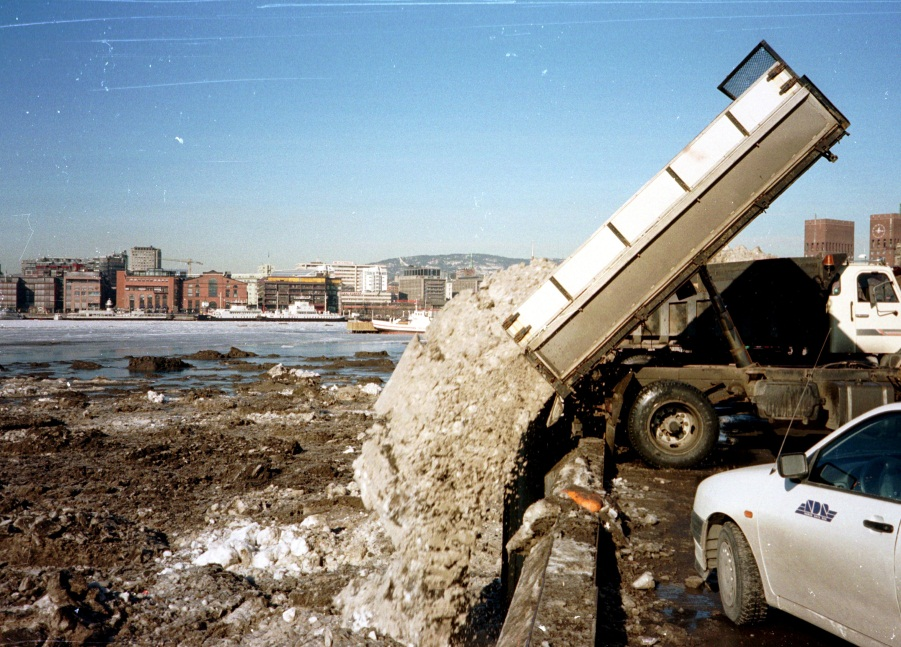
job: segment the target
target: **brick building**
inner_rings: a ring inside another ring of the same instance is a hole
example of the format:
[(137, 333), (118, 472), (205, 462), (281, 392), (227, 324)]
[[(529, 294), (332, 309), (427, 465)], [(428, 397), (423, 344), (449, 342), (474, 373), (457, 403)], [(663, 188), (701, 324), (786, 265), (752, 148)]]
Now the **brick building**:
[(24, 300), (21, 307), (23, 311), (39, 314), (50, 314), (61, 311), (63, 307), (62, 290), (62, 278), (54, 276), (27, 276), (23, 278), (24, 288)]
[(288, 273), (276, 273), (258, 281), (258, 296), (261, 308), (268, 311), (284, 309), (298, 300), (308, 300), (319, 312), (338, 312), (339, 301), (338, 296), (342, 280), (319, 273), (299, 276)]
[(184, 280), (182, 287), (182, 294), (181, 309), (186, 312), (196, 313), (205, 311), (209, 309), (226, 309), (231, 305), (247, 305), (248, 301), (247, 283), (232, 278), (230, 274), (213, 271), (207, 271), (196, 277)]
[(899, 247), (901, 243), (901, 213), (888, 213), (886, 214), (874, 214), (870, 216), (870, 245), (869, 256), (871, 261), (884, 263), (890, 266), (896, 266), (901, 259), (901, 251)]
[(86, 310), (99, 310), (103, 308), (107, 297), (100, 272), (83, 272), (67, 272), (63, 278), (63, 312), (74, 312)]
[(854, 257), (854, 222), (834, 219), (814, 219), (805, 221), (804, 256), (822, 258), (829, 254), (845, 254), (849, 259)]
[(23, 309), (25, 298), (25, 288), (23, 279), (18, 276), (0, 276), (0, 310), (8, 309), (17, 311)]
[(129, 311), (138, 310), (157, 312), (176, 312), (180, 306), (182, 298), (182, 277), (173, 273), (164, 271), (135, 273), (133, 274), (120, 270), (117, 274), (116, 308)]

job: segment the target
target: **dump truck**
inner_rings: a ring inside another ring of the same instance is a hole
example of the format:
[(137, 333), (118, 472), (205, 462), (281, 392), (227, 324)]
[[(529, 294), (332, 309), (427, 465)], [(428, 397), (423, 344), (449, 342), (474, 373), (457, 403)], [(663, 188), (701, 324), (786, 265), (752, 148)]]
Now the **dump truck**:
[[(898, 350), (901, 345), (901, 323), (897, 279), (894, 271), (882, 264), (848, 262), (846, 254), (831, 254), (824, 257), (767, 258), (738, 262), (711, 263), (707, 265), (708, 273), (730, 316), (744, 346), (758, 363), (807, 366), (856, 361), (894, 365), (899, 364)], [(720, 329), (720, 321), (709, 293), (697, 274), (658, 308), (620, 343), (619, 347), (637, 350), (665, 348), (692, 355), (692, 361), (708, 363), (728, 363), (729, 354), (723, 344), (711, 344)]]
[[(798, 76), (764, 40), (718, 86), (732, 101), (697, 137), (618, 210), (503, 322), (503, 327), (557, 392), (551, 418), (558, 418), (567, 402), (581, 413), (601, 418), (604, 437), (612, 446), (620, 429), (643, 460), (658, 467), (692, 467), (706, 459), (719, 437), (719, 410), (744, 411), (778, 427), (792, 421), (831, 430), (864, 411), (899, 399), (901, 331), (898, 285), (891, 269), (876, 265), (859, 266), (836, 257), (814, 261), (818, 266), (792, 264), (799, 274), (806, 275), (819, 292), (805, 303), (802, 294), (787, 290), (789, 307), (774, 307), (773, 289), (754, 275), (761, 265), (708, 269), (710, 259), (819, 159), (837, 160), (831, 149), (846, 135), (849, 121), (806, 77)], [(717, 285), (744, 285), (744, 298), (732, 298), (733, 310), (753, 311), (752, 325), (736, 324)], [(786, 319), (785, 335), (774, 334), (771, 323)], [(744, 342), (741, 331), (754, 330), (752, 344)], [(719, 333), (710, 333), (705, 321), (715, 320)]]

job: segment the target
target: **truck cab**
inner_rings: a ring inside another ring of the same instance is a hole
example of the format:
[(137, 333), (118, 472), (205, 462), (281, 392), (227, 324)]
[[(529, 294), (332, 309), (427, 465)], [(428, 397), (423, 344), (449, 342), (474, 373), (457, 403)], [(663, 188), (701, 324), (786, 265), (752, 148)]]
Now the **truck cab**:
[(831, 322), (830, 351), (834, 354), (854, 354), (861, 353), (878, 357), (896, 355), (901, 349), (901, 306), (899, 286), (892, 270), (886, 266), (853, 263), (843, 267), (831, 285), (827, 308)]

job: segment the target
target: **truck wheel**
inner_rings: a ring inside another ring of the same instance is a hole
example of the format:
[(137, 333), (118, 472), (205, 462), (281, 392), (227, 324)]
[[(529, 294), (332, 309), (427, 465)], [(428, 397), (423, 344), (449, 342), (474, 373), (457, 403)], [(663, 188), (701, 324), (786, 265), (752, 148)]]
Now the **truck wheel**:
[(751, 624), (759, 622), (765, 618), (768, 609), (759, 571), (751, 549), (741, 530), (732, 522), (726, 522), (719, 535), (717, 554), (717, 578), (720, 598), (725, 614), (737, 625)]
[(648, 464), (664, 468), (690, 468), (703, 461), (713, 449), (719, 433), (718, 417), (708, 399), (695, 387), (677, 381), (658, 381), (645, 386), (638, 394), (630, 412), (628, 423), (628, 435), (633, 448)]

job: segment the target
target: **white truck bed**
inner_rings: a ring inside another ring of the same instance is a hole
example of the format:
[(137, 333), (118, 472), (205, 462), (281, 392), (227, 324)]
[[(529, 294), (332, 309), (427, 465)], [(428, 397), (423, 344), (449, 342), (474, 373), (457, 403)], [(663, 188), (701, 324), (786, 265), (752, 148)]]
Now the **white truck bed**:
[(591, 237), (557, 268), (553, 275), (504, 322), (505, 329), (562, 396), (569, 395), (573, 386), (633, 329), (822, 155), (834, 160), (828, 149), (844, 136), (849, 123), (806, 77), (798, 77), (764, 41), (719, 86), (734, 101), (664, 168), (619, 209)]

